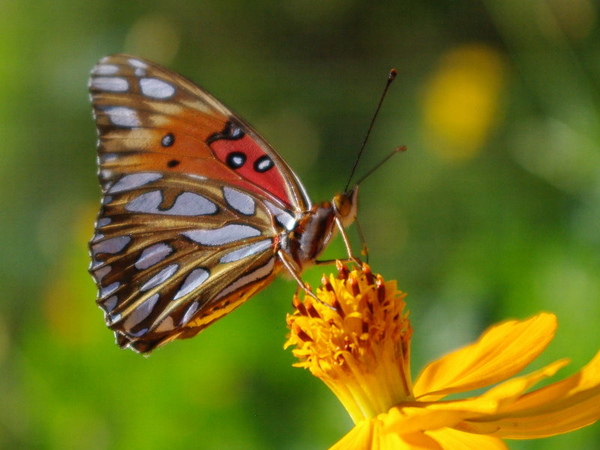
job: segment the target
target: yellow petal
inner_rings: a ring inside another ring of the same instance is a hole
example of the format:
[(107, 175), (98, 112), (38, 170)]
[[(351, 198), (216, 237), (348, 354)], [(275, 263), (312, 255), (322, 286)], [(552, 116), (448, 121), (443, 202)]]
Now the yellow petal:
[[(600, 390), (600, 352), (598, 352), (592, 360), (579, 372), (561, 381), (554, 383), (536, 391), (530, 393), (520, 398), (516, 404), (512, 407), (513, 411), (529, 409), (539, 406), (543, 403), (543, 408), (546, 412), (551, 404), (553, 408), (559, 409), (564, 404), (568, 405), (573, 403), (576, 399), (583, 398), (590, 398), (598, 394)], [(600, 409), (600, 401), (598, 406)]]
[(436, 441), (422, 432), (406, 433), (398, 433), (385, 427), (386, 414), (380, 414), (379, 416), (361, 421), (347, 434), (339, 441), (330, 448), (330, 450), (363, 450), (367, 449), (374, 450), (443, 450)]
[(498, 414), (468, 422), (469, 431), (492, 434), (499, 437), (515, 439), (528, 439), (544, 437), (560, 434), (575, 430), (591, 424), (600, 419), (600, 352), (580, 372), (568, 378), (522, 396), (502, 409)]
[(387, 414), (378, 416), (384, 421), (385, 428), (387, 432), (399, 434), (408, 434), (426, 430), (434, 430), (446, 427), (454, 427), (471, 414), (462, 410), (440, 410), (411, 406), (393, 407)]
[(468, 399), (444, 402), (433, 402), (429, 403), (417, 402), (406, 402), (390, 409), (387, 414), (381, 414), (377, 416), (384, 422), (386, 429), (400, 434), (434, 430), (449, 427), (455, 427), (459, 425), (465, 420), (488, 416), (498, 412), (498, 401), (477, 397)]
[(460, 431), (449, 428), (445, 428), (439, 430), (426, 432), (426, 434), (438, 442), (442, 449), (463, 450), (505, 450), (508, 448), (502, 440), (496, 437), (490, 436), (473, 434)]
[(356, 424), (346, 435), (330, 448), (330, 450), (361, 450), (371, 448), (371, 444), (373, 441), (374, 424), (373, 420), (366, 419)]
[(452, 393), (463, 392), (483, 387), (507, 379), (520, 371), (540, 354), (552, 339), (557, 325), (555, 315), (547, 313), (542, 313), (527, 320), (522, 321), (510, 320), (489, 328), (477, 342), (449, 354), (425, 367), (415, 384), (413, 392), (416, 399), (423, 401), (433, 401)]
[(521, 398), (525, 391), (532, 387), (544, 379), (555, 375), (558, 370), (568, 364), (569, 360), (563, 359), (548, 365), (529, 374), (510, 379), (496, 386), (485, 393), (481, 397), (497, 402), (499, 411), (507, 410), (514, 402)]

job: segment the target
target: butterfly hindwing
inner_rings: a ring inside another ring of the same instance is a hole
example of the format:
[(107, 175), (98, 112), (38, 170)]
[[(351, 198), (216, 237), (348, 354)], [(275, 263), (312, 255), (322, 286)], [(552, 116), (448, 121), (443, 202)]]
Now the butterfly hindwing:
[(124, 176), (107, 189), (105, 200), (98, 219), (96, 234), (91, 242), (92, 262), (91, 271), (99, 287), (99, 305), (105, 310), (107, 325), (116, 331), (121, 346), (130, 345), (138, 351), (147, 352), (156, 346), (173, 339), (192, 336), (209, 324), (230, 311), (267, 284), (280, 268), (275, 255), (277, 232), (267, 203), (236, 187), (224, 186), (213, 180), (203, 180), (194, 176), (142, 172)]

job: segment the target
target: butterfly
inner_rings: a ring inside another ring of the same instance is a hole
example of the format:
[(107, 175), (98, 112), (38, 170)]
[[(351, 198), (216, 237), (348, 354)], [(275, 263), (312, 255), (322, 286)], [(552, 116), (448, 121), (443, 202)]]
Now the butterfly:
[(207, 92), (182, 76), (144, 59), (117, 53), (101, 59), (90, 74), (89, 86), (98, 136), (98, 174), (103, 196), (90, 247), (91, 260), (90, 271), (98, 287), (97, 303), (104, 312), (107, 326), (114, 331), (118, 346), (145, 354), (173, 340), (191, 337), (233, 310), (269, 284), (279, 272), (286, 271), (303, 287), (300, 275), (304, 269), (313, 264), (339, 229), (350, 254), (350, 247), (344, 230), (354, 221), (357, 209), (357, 186), (334, 196), (331, 202), (312, 203), (298, 177), (278, 153), (245, 122)]

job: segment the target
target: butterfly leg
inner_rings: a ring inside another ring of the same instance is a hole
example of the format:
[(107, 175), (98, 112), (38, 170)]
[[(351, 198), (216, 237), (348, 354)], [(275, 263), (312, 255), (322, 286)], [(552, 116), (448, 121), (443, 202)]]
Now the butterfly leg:
[(302, 280), (299, 274), (299, 271), (296, 265), (293, 261), (289, 260), (288, 256), (283, 252), (279, 249), (278, 254), (279, 258), (282, 262), (284, 266), (288, 271), (297, 283), (301, 289), (305, 291), (309, 295), (319, 301), (320, 301), (316, 296)]
[[(353, 255), (349, 239), (345, 230), (340, 220), (336, 217), (336, 225), (339, 229), (347, 251), (348, 253), (348, 258), (340, 259), (319, 260), (315, 261), (315, 265), (325, 265), (334, 264), (338, 261), (345, 263), (353, 263), (361, 267), (363, 262), (358, 258)], [(363, 241), (363, 250), (360, 252), (367, 255), (366, 245), (364, 242), (364, 238), (361, 230), (360, 229), (361, 238)]]
[(358, 230), (361, 241), (362, 242), (360, 254), (366, 258), (366, 261), (368, 264), (369, 260), (369, 250), (366, 241), (364, 233), (359, 221), (358, 222), (358, 218), (355, 218), (355, 223)]
[[(342, 262), (347, 263), (352, 262), (358, 266), (358, 267), (362, 267), (362, 261), (358, 258), (352, 253), (352, 248), (350, 245), (350, 240), (343, 225), (341, 220), (336, 217), (335, 219), (335, 223), (339, 229), (345, 246), (348, 253), (348, 258), (342, 259), (338, 259)], [(338, 260), (334, 259), (328, 259), (330, 260), (315, 261), (315, 264), (333, 264)], [(363, 248), (366, 249), (366, 245), (363, 244)], [(362, 237), (362, 231), (361, 234)]]
[(335, 221), (338, 228), (342, 237), (344, 243), (348, 254), (348, 259), (356, 264), (360, 267), (362, 266), (361, 260), (353, 255), (352, 250), (348, 236), (344, 227), (341, 221), (338, 217), (335, 217)]
[(338, 260), (339, 261), (345, 264), (350, 263), (355, 263), (356, 261), (355, 259), (349, 258), (344, 258), (342, 259), (336, 259), (320, 260), (316, 260), (314, 264), (317, 265), (327, 265), (336, 264)]

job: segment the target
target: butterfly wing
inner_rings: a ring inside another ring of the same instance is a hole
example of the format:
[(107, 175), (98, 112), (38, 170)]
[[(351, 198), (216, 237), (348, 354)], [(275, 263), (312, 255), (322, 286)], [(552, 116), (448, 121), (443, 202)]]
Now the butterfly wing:
[(132, 172), (161, 171), (194, 174), (238, 186), (246, 190), (275, 201), (294, 211), (305, 211), (311, 207), (311, 202), (296, 175), (276, 151), (246, 123), (208, 93), (184, 77), (150, 62), (121, 54), (104, 57), (93, 69), (89, 83), (95, 118), (99, 134), (99, 179), (104, 190), (121, 176)]
[(105, 312), (107, 325), (116, 332), (119, 345), (145, 353), (164, 343), (177, 338), (191, 337), (211, 323), (229, 312), (271, 281), (280, 267), (276, 262), (275, 252), (278, 236), (266, 204), (247, 192), (220, 184), (212, 180), (202, 180), (192, 176), (154, 172), (142, 172), (124, 176), (109, 188), (97, 224), (96, 234), (91, 242), (92, 262), (91, 271), (99, 287), (98, 303)]
[(93, 239), (90, 244), (92, 259), (91, 272), (99, 288), (98, 303), (106, 313), (107, 325), (116, 332), (118, 344), (144, 353), (174, 339), (190, 337), (233, 309), (269, 283), (282, 266), (276, 257), (280, 233), (291, 228), (298, 216), (310, 206), (310, 201), (294, 173), (274, 150), (247, 125), (206, 92), (181, 76), (146, 61), (124, 55), (104, 57), (94, 69), (90, 79), (90, 88), (99, 137), (98, 148), (99, 176), (104, 196)]

